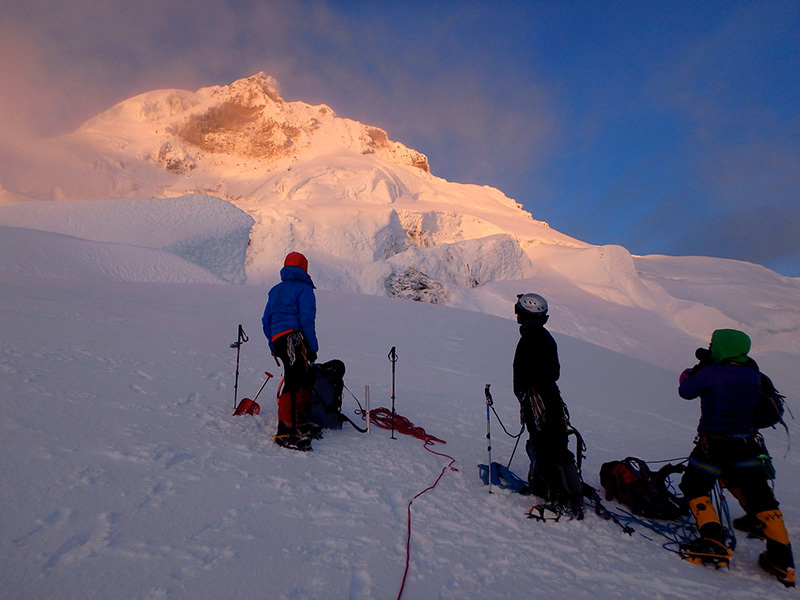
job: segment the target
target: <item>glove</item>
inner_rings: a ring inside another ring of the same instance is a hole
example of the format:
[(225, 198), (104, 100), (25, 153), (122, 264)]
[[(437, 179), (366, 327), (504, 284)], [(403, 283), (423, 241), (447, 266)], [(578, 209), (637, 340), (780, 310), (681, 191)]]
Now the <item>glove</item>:
[(680, 374), (679, 379), (679, 385), (682, 385), (692, 374), (692, 370), (691, 368), (687, 368)]
[(309, 362), (310, 363), (314, 363), (317, 359), (317, 353), (312, 350), (308, 349), (306, 353), (306, 356)]

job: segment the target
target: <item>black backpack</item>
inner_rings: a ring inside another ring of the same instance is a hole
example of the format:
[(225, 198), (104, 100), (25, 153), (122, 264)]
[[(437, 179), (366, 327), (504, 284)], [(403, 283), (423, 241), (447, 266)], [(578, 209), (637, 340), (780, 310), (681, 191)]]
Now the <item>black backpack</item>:
[(754, 426), (759, 429), (773, 427), (779, 423), (783, 423), (783, 416), (785, 409), (785, 397), (777, 391), (769, 377), (760, 372), (761, 384), (761, 388), (759, 396), (753, 411), (752, 420)]
[(344, 384), (345, 365), (341, 360), (336, 359), (320, 364), (311, 365), (311, 373), (314, 378), (314, 382), (311, 394), (311, 421), (324, 428), (333, 429), (341, 429), (344, 418), (342, 414), (342, 399)]
[(602, 464), (600, 472), (600, 482), (605, 491), (606, 500), (616, 500), (630, 507), (632, 513), (646, 518), (666, 520), (676, 520), (689, 513), (688, 503), (669, 490), (667, 483), (669, 475), (684, 471), (686, 466), (667, 464), (654, 473), (643, 460), (633, 457), (628, 457), (621, 461), (613, 461)]

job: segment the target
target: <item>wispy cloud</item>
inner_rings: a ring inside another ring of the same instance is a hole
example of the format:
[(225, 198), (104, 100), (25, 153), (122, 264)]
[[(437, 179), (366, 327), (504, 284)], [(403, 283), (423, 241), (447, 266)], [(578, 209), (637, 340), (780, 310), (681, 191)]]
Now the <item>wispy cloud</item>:
[[(474, 40), (463, 38), (461, 28), (493, 14), (486, 7), (408, 11), (342, 11), (320, 2), (229, 3), (146, 0), (54, 4), (43, 0), (35, 0), (10, 7), (0, 29), (0, 78), (14, 82), (13, 93), (5, 94), (0, 105), (0, 125), (4, 130), (43, 135), (65, 132), (118, 101), (144, 91), (166, 87), (193, 88), (227, 82), (263, 69), (277, 78), (288, 98), (329, 104), (342, 115), (386, 128), (391, 136), (431, 155), (434, 169), (439, 165), (452, 179), (500, 185), (503, 177), (526, 170), (549, 152), (559, 117), (543, 83), (512, 80), (513, 72), (487, 86), (487, 72), (503, 71), (492, 56), (473, 51)], [(465, 51), (475, 53), (474, 61), (462, 61)]]

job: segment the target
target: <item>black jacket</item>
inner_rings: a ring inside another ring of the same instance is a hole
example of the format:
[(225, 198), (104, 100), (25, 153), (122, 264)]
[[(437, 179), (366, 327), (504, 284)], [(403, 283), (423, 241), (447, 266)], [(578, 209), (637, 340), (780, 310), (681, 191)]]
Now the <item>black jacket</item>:
[(558, 358), (557, 344), (552, 336), (544, 327), (545, 319), (540, 321), (531, 320), (523, 323), (520, 327), (521, 336), (516, 349), (513, 365), (513, 386), (515, 395), (519, 398), (520, 393), (533, 389), (543, 398), (561, 397), (556, 383), (560, 375), (560, 364)]

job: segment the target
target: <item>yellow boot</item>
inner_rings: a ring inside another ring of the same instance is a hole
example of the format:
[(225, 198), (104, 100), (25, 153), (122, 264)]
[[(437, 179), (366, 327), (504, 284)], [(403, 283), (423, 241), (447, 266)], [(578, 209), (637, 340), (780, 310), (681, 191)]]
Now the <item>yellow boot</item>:
[(780, 510), (775, 509), (757, 513), (756, 517), (764, 524), (764, 534), (767, 540), (767, 550), (760, 555), (759, 564), (763, 569), (774, 576), (787, 587), (795, 587), (794, 564), (791, 546), (786, 528)]
[(679, 556), (690, 562), (703, 565), (712, 564), (718, 568), (728, 566), (733, 551), (723, 544), (723, 530), (717, 514), (708, 495), (689, 500), (689, 506), (697, 522), (697, 527), (701, 537), (680, 545)]

